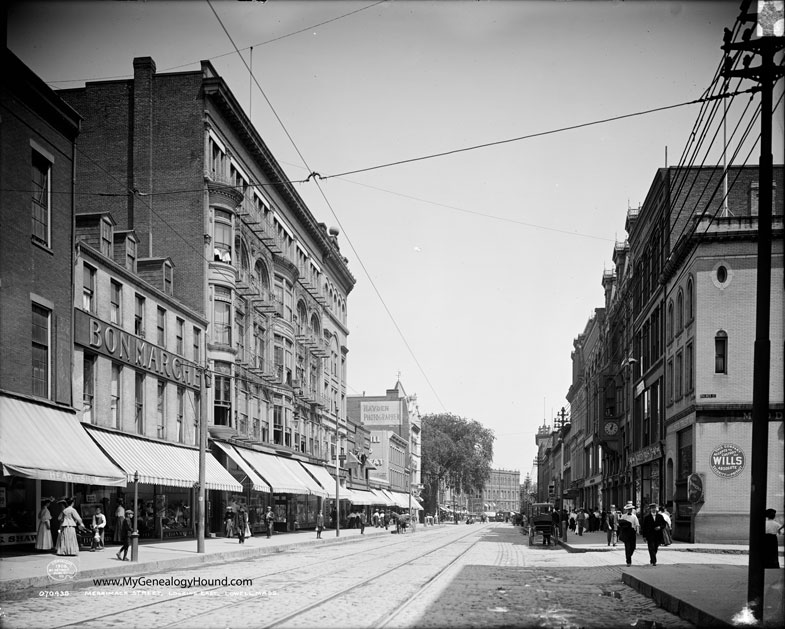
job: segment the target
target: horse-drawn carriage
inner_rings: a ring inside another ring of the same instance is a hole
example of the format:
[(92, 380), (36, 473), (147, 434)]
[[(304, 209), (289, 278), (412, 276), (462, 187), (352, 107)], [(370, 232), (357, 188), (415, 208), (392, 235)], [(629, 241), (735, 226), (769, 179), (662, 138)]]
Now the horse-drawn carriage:
[(555, 544), (555, 533), (552, 512), (553, 506), (549, 503), (530, 503), (527, 516), (528, 523), (529, 543), (530, 547), (536, 543), (536, 539), (539, 535), (543, 544), (550, 543), (552, 538)]

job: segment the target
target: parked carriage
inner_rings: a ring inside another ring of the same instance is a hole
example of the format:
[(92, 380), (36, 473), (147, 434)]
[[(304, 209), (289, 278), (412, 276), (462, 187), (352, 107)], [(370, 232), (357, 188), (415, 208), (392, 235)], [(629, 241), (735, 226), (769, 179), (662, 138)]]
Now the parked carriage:
[(538, 536), (544, 545), (546, 538), (556, 540), (552, 513), (553, 506), (549, 503), (533, 503), (529, 505), (527, 520), (528, 518), (529, 546), (535, 545)]

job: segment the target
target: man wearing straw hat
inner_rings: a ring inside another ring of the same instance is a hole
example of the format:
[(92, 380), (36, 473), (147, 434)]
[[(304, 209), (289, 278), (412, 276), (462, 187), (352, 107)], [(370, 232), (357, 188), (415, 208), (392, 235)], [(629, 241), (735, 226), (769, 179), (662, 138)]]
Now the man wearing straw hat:
[(619, 519), (619, 540), (623, 542), (625, 547), (626, 566), (631, 566), (632, 560), (632, 556), (636, 548), (636, 540), (639, 529), (639, 523), (637, 517), (634, 513), (634, 506), (630, 500), (623, 507), (624, 513)]

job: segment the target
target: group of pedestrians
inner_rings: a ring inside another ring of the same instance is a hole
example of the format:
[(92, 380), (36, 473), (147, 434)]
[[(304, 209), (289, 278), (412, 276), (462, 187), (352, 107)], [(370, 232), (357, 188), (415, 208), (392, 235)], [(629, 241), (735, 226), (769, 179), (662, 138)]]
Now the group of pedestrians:
[(653, 503), (649, 505), (646, 514), (639, 519), (634, 505), (629, 500), (619, 513), (615, 505), (611, 505), (608, 511), (587, 510), (582, 508), (567, 514), (570, 530), (580, 536), (585, 532), (591, 533), (601, 531), (606, 533), (607, 546), (616, 547), (619, 542), (625, 547), (625, 559), (628, 566), (632, 565), (632, 558), (637, 546), (637, 538), (640, 534), (646, 542), (649, 553), (649, 559), (652, 566), (657, 566), (657, 553), (660, 546), (669, 546), (672, 542), (672, 523), (670, 514), (665, 507)]
[[(91, 552), (102, 551), (105, 547), (105, 530), (108, 522), (105, 515), (100, 507), (96, 507), (90, 519), (89, 528), (74, 505), (75, 500), (71, 497), (64, 498), (58, 501), (51, 497), (41, 501), (40, 509), (37, 515), (37, 525), (35, 549), (43, 551), (54, 551), (57, 556), (75, 556), (79, 554), (80, 547), (79, 534), (91, 534)], [(50, 508), (56, 501), (56, 506), (62, 507), (60, 511), (55, 511), (57, 528), (56, 542), (53, 538), (53, 518)]]

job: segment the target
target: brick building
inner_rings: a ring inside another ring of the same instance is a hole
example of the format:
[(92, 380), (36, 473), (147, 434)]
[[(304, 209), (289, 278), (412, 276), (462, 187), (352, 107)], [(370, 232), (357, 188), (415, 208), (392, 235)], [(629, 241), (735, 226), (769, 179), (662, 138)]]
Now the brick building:
[[(632, 500), (639, 508), (653, 502), (667, 505), (673, 514), (675, 538), (687, 541), (744, 543), (748, 536), (753, 356), (757, 259), (758, 170), (754, 167), (729, 167), (727, 205), (724, 201), (722, 169), (708, 168), (659, 168), (642, 205), (627, 212), (628, 240), (614, 245), (614, 269), (603, 274), (605, 306), (593, 349), (589, 348), (589, 327), (576, 341), (573, 356), (573, 383), (567, 396), (573, 405), (570, 441), (597, 444), (597, 458), (577, 465), (580, 448), (572, 452), (572, 485), (578, 490), (577, 505), (602, 508)], [(779, 512), (783, 509), (783, 292), (783, 167), (774, 168), (772, 284), (770, 299), (771, 345), (768, 503)], [(557, 432), (538, 438), (546, 469), (556, 470)]]
[[(95, 486), (125, 487), (125, 475), (107, 458), (83, 430), (75, 411), (72, 390), (72, 307), (74, 226), (73, 221), (73, 193), (75, 144), (82, 118), (4, 47), (2, 77), (0, 81), (0, 275), (0, 483), (0, 546), (35, 543), (40, 500), (47, 497), (83, 496)], [(52, 516), (52, 542), (56, 537), (59, 502), (48, 506)]]
[(208, 61), (197, 71), (158, 74), (152, 58), (134, 58), (132, 79), (89, 82), (82, 88), (63, 90), (58, 94), (85, 118), (77, 171), (81, 194), (76, 210), (79, 215), (110, 214), (117, 233), (133, 232), (137, 240), (139, 275), (171, 297), (196, 319), (207, 323), (202, 366), (212, 385), (202, 390), (213, 455), (243, 483), (243, 490), (211, 497), (209, 528), (220, 531), (224, 511), (244, 502), (253, 516), (272, 503), (283, 528), (311, 526), (329, 491), (304, 470), (303, 463), (331, 470), (338, 455), (346, 453), (346, 416), (347, 298), (355, 283), (338, 245), (338, 231), (316, 221), (225, 83)]

